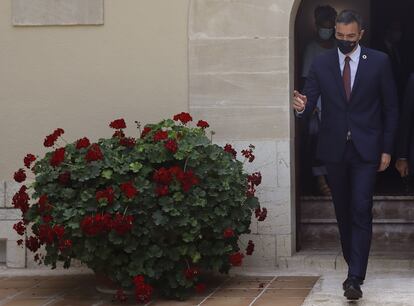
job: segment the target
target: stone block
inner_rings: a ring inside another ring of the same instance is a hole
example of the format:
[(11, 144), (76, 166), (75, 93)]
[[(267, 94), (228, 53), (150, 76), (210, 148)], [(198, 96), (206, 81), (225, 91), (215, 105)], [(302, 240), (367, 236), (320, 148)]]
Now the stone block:
[(26, 252), (25, 247), (17, 245), (17, 240), (9, 240), (11, 239), (7, 240), (6, 249), (6, 263), (7, 267), (12, 268), (25, 268), (26, 266)]
[(217, 140), (230, 138), (234, 140), (253, 139), (260, 139), (287, 138), (289, 133), (286, 125), (289, 119), (289, 110), (277, 107), (273, 108), (201, 108), (191, 107), (190, 111), (195, 118), (200, 119), (207, 120), (213, 128), (216, 133), (215, 137)]
[[(269, 108), (270, 112), (274, 106), (282, 109), (286, 114), (286, 118), (282, 121), (284, 130), (288, 131), (290, 116), (290, 101), (288, 71), (264, 73), (257, 72), (247, 73), (230, 72), (226, 73), (194, 74), (190, 74), (189, 91), (191, 104), (190, 108), (205, 108), (244, 107), (247, 113), (256, 108)], [(280, 118), (272, 118), (275, 121)]]
[(217, 1), (193, 0), (190, 8), (189, 33), (190, 39), (195, 39), (225, 37), (278, 37), (287, 35), (289, 31), (290, 12), (292, 4), (290, 0), (249, 0)]
[(6, 199), (6, 185), (5, 181), (0, 181), (0, 208), (3, 207), (5, 207), (6, 203), (5, 205)]
[(254, 252), (251, 256), (245, 256), (243, 263), (243, 267), (265, 267), (274, 268), (276, 264), (276, 245), (275, 236), (269, 235), (255, 235), (251, 234), (241, 236), (240, 241), (240, 247), (243, 252), (247, 245), (249, 240), (252, 240), (255, 245)]
[(16, 26), (23, 26), (62, 25), (101, 25), (104, 21), (104, 5), (103, 0), (73, 0), (69, 1), (65, 0), (12, 0), (12, 23)]
[(274, 38), (270, 39), (223, 39), (193, 40), (189, 42), (189, 48), (190, 74), (202, 74), (238, 72), (256, 73), (261, 72), (284, 72), (288, 71), (288, 42), (287, 38)]

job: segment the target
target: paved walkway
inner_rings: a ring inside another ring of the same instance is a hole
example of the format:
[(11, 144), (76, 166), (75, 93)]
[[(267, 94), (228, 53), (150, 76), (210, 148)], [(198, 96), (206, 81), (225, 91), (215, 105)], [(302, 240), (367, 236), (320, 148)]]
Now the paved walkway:
[(364, 295), (362, 299), (357, 302), (348, 302), (343, 296), (343, 292), (341, 288), (344, 277), (344, 273), (332, 272), (325, 273), (316, 284), (311, 293), (302, 306), (340, 306), (344, 305), (373, 306), (414, 306), (414, 270), (407, 272), (398, 272), (376, 273), (368, 274), (366, 282), (362, 287)]
[[(191, 306), (195, 305), (228, 306), (247, 306), (251, 305), (260, 306), (300, 306), (318, 279), (318, 277), (310, 276), (265, 276), (261, 277), (245, 276), (234, 276), (210, 281), (208, 290), (202, 295), (195, 295), (188, 300), (183, 302), (157, 299), (147, 305), (156, 306)], [(48, 276), (0, 276), (0, 305), (15, 306), (93, 306), (135, 305), (132, 296), (127, 303), (119, 303), (111, 301), (112, 296), (98, 293), (95, 288), (95, 281), (94, 276), (87, 274), (82, 275)]]

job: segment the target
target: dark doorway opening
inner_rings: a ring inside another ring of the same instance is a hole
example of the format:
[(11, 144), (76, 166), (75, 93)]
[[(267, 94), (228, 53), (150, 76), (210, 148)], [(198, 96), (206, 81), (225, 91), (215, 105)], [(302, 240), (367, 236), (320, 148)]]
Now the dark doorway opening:
[[(398, 55), (401, 67), (396, 73), (397, 84), (401, 101), (409, 73), (414, 72), (414, 27), (411, 22), (414, 18), (414, 1), (410, 0), (303, 0), (298, 11), (295, 26), (295, 89), (301, 89), (303, 85), (303, 78), (304, 52), (310, 41), (315, 38), (316, 32), (314, 18), (314, 9), (319, 5), (329, 5), (335, 8), (338, 12), (344, 9), (353, 9), (360, 12), (365, 21), (366, 34), (361, 44), (368, 47), (388, 52), (384, 47), (384, 38), (389, 34), (390, 30), (400, 30), (398, 45), (400, 54)], [(297, 250), (339, 250), (339, 237), (331, 197), (322, 195), (309, 163), (310, 157), (306, 140), (310, 123), (303, 120), (296, 120), (296, 153), (297, 227)], [(373, 251), (380, 251), (385, 252), (414, 251), (414, 182), (412, 178), (402, 179), (395, 168), (395, 159), (386, 172), (378, 174), (374, 202), (374, 224)]]

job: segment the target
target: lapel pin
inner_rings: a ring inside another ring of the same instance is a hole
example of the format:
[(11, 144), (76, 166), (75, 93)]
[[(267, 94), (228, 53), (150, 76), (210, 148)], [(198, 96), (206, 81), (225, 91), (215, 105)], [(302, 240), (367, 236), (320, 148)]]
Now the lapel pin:
[(362, 57), (365, 61), (367, 59), (367, 55), (364, 54)]

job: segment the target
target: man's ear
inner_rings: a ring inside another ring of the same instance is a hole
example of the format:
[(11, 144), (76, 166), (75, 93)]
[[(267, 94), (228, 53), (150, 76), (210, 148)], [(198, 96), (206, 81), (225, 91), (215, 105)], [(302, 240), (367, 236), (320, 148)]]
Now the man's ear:
[(365, 32), (365, 30), (361, 30), (360, 34), (360, 38), (361, 40)]

